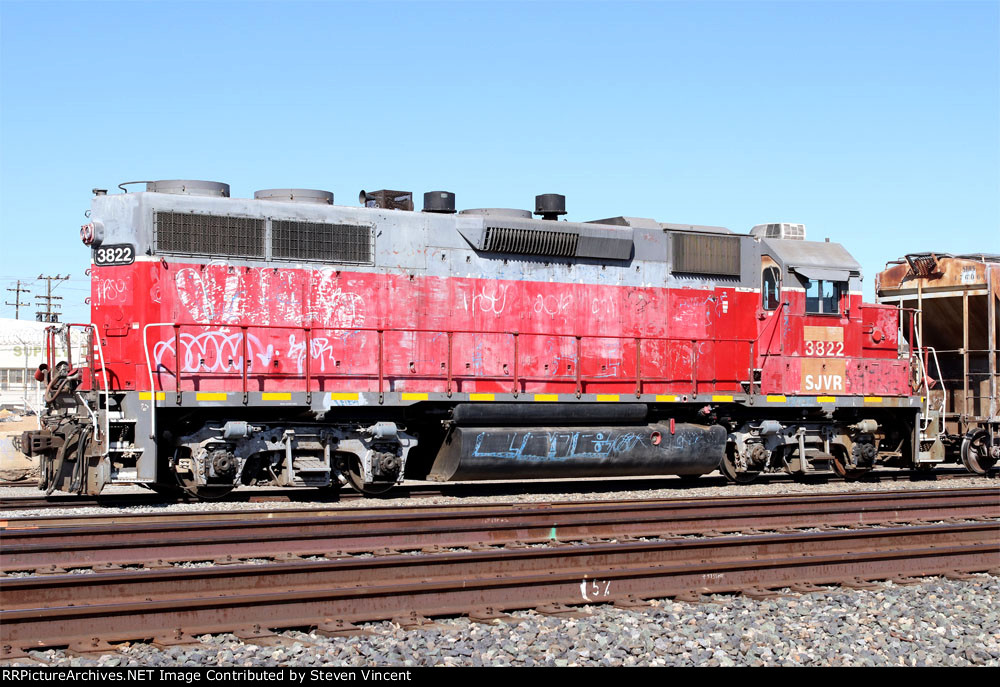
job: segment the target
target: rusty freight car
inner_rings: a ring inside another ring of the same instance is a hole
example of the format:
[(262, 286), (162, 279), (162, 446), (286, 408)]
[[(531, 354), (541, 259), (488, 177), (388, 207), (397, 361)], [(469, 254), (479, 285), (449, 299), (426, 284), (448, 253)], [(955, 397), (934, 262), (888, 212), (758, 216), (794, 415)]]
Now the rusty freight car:
[(981, 474), (990, 470), (1000, 457), (1000, 372), (997, 343), (1000, 338), (1000, 255), (979, 254), (913, 253), (888, 263), (885, 270), (876, 277), (877, 302), (901, 307), (902, 332), (915, 352), (911, 381), (914, 391), (922, 395), (925, 404), (922, 441), (934, 450), (941, 460), (945, 454), (959, 457), (969, 470)]

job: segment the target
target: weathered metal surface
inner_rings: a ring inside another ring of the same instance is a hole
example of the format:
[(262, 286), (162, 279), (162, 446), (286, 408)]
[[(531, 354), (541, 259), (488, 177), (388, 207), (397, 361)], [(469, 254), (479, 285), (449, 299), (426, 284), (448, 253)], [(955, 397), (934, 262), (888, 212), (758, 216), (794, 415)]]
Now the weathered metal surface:
[[(426, 400), (445, 412), (450, 401), (564, 402), (570, 393), (579, 402), (691, 403), (690, 417), (705, 403), (785, 403), (819, 411), (830, 403), (855, 408), (864, 396), (909, 401), (908, 364), (895, 344), (894, 313), (862, 306), (858, 265), (838, 243), (774, 240), (620, 217), (605, 224), (540, 220), (494, 211), (451, 213), (412, 212), (412, 194), (387, 190), (363, 195), (363, 207), (334, 206), (326, 194), (275, 189), (249, 199), (219, 197), (214, 186), (152, 181), (155, 192), (102, 195), (92, 198), (92, 220), (102, 225), (107, 245), (130, 246), (136, 262), (126, 265), (103, 261), (97, 251), (92, 269), (92, 321), (100, 333), (101, 367), (118, 391), (141, 396), (122, 401), (134, 441), (103, 461), (102, 476), (87, 480), (94, 494), (106, 483), (174, 483), (159, 471), (156, 417), (171, 406), (215, 410), (237, 406), (233, 419), (246, 419), (239, 406), (268, 406), (285, 423), (307, 408), (346, 421), (372, 416), (371, 406), (393, 407)], [(834, 313), (807, 313), (804, 269), (835, 271), (841, 286)], [(781, 276), (778, 310), (761, 309), (761, 260), (769, 259)], [(914, 419), (916, 406), (894, 410), (894, 423), (907, 427)], [(818, 328), (839, 330), (826, 339), (805, 336)], [(485, 245), (490, 230), (499, 238)]]
[[(929, 397), (929, 407), (941, 413), (944, 422), (939, 434), (955, 452), (965, 437), (977, 430), (985, 432), (985, 470), (1000, 459), (1000, 371), (998, 367), (997, 324), (1000, 311), (1000, 256), (986, 254), (953, 256), (945, 253), (920, 253), (889, 263), (876, 279), (877, 297), (880, 302), (895, 305), (913, 312), (913, 340), (908, 343), (918, 352), (923, 365), (917, 380), (921, 392)], [(904, 333), (910, 330), (910, 315), (907, 311), (903, 324)], [(928, 440), (938, 439), (936, 435), (924, 437)]]

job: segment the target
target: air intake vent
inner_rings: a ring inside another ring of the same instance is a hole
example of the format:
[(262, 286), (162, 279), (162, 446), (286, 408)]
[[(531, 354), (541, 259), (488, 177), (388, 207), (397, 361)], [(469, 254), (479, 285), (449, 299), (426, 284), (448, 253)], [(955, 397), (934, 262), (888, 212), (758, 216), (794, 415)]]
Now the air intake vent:
[(155, 212), (155, 244), (158, 252), (192, 255), (264, 258), (265, 220), (253, 218), (173, 212)]
[(576, 255), (579, 235), (574, 233), (532, 229), (521, 229), (487, 225), (482, 250), (492, 252), (513, 253), (542, 256), (563, 257), (572, 257)]
[(736, 236), (693, 234), (695, 233), (674, 233), (672, 238), (673, 260), (673, 272), (684, 273), (740, 277), (740, 239)]
[(373, 227), (361, 225), (320, 223), (284, 220), (272, 220), (272, 257), (276, 259), (292, 259), (296, 260), (364, 264), (371, 264), (373, 260)]

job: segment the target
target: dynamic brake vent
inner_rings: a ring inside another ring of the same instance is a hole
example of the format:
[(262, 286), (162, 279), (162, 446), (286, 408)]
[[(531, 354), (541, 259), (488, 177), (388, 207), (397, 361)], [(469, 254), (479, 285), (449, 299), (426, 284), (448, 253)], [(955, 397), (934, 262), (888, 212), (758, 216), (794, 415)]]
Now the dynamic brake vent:
[(482, 251), (512, 253), (541, 256), (562, 257), (571, 257), (576, 256), (579, 234), (546, 230), (513, 228), (486, 225)]

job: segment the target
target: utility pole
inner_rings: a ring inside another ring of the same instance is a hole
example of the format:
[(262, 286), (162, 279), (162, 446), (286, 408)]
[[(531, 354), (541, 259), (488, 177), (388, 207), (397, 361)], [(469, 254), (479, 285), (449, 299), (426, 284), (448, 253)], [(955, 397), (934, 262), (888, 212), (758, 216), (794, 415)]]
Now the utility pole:
[(21, 280), (17, 280), (17, 284), (16, 288), (8, 288), (7, 290), (15, 293), (15, 303), (5, 302), (6, 305), (11, 305), (15, 306), (15, 319), (19, 319), (19, 309), (21, 305), (20, 298), (20, 293), (29, 293), (29, 290), (21, 288)]
[(53, 282), (58, 283), (69, 279), (70, 275), (64, 277), (60, 275), (52, 276), (44, 276), (40, 274), (38, 280), (47, 280), (47, 296), (35, 296), (37, 301), (45, 301), (45, 311), (36, 311), (36, 320), (41, 322), (58, 323), (59, 314), (54, 310), (62, 306), (58, 304), (53, 304), (53, 300), (61, 300), (63, 297), (51, 295), (54, 288)]

